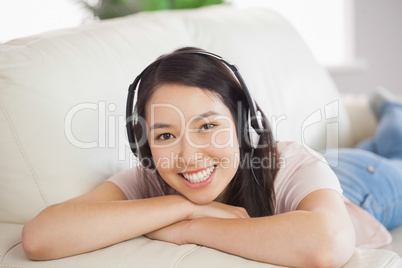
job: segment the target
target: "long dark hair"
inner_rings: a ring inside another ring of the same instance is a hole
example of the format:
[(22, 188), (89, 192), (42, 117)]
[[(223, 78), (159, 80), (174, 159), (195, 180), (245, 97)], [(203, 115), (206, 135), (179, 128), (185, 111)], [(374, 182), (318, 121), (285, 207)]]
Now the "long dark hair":
[[(212, 93), (218, 97), (228, 107), (235, 122), (240, 149), (240, 162), (238, 170), (225, 191), (223, 203), (235, 206), (244, 207), (251, 217), (269, 216), (275, 214), (275, 202), (274, 181), (277, 170), (277, 156), (276, 145), (267, 118), (262, 113), (264, 131), (260, 138), (258, 147), (252, 152), (246, 130), (248, 113), (248, 103), (244, 92), (239, 83), (228, 68), (221, 61), (210, 56), (184, 52), (193, 51), (202, 51), (200, 48), (186, 47), (160, 57), (146, 68), (141, 77), (141, 81), (138, 87), (138, 96), (134, 111), (136, 118), (145, 118), (146, 105), (153, 94), (159, 86), (167, 84), (176, 84), (197, 87)], [(156, 169), (148, 142), (146, 141), (138, 146), (138, 156), (144, 167)], [(137, 141), (144, 140), (145, 131), (144, 124), (136, 123), (133, 128)], [(162, 188), (166, 194), (169, 187), (155, 170)], [(255, 180), (252, 172), (254, 170)], [(268, 167), (265, 161), (269, 162)]]

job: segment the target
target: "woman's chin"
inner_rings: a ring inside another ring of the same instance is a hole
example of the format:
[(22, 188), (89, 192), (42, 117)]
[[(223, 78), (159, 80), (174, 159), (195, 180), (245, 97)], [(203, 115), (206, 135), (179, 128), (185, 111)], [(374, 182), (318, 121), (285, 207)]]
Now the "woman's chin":
[(203, 195), (205, 196), (187, 196), (188, 199), (194, 203), (198, 205), (205, 205), (210, 203), (216, 199), (218, 197), (216, 196), (207, 196)]

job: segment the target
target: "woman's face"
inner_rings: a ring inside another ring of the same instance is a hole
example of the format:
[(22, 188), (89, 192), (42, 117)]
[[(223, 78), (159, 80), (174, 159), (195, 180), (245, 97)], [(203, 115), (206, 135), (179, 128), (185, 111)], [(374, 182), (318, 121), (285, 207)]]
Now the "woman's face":
[(158, 171), (162, 178), (173, 188), (195, 203), (200, 204), (206, 204), (216, 199), (225, 189), (236, 173), (239, 163), (239, 148), (234, 121), (229, 110), (218, 97), (205, 90), (195, 87), (173, 84), (167, 84), (158, 88), (147, 103), (146, 110), (147, 136), (152, 155)]

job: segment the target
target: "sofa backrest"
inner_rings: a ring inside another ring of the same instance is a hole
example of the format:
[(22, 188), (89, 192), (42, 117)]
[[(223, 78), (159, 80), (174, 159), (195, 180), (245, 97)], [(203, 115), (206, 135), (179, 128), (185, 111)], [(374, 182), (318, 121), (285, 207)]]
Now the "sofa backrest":
[(160, 55), (184, 46), (197, 46), (218, 54), (237, 65), (256, 100), (270, 119), (277, 139), (282, 140), (298, 140), (318, 150), (324, 150), (329, 147), (349, 144), (349, 122), (337, 92), (327, 73), (318, 65), (295, 30), (279, 15), (269, 10), (255, 9), (243, 10), (224, 5), (195, 10), (167, 11), (144, 13), (69, 29), (61, 30), (12, 41), (0, 46), (0, 164), (0, 222), (23, 223), (33, 217), (46, 206), (68, 199), (88, 191), (116, 172), (135, 164), (126, 141), (124, 112), (128, 86), (139, 72)]

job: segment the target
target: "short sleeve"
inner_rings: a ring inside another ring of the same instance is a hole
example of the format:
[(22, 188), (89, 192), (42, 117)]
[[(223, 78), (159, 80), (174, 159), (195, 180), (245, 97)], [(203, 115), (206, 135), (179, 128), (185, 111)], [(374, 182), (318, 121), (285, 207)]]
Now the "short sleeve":
[(342, 195), (342, 189), (336, 176), (323, 157), (316, 152), (296, 142), (282, 143), (278, 143), (279, 161), (282, 165), (278, 171), (275, 180), (275, 190), (277, 206), (276, 210), (276, 214), (278, 214), (290, 211), (294, 211), (304, 197), (313, 192), (320, 189), (330, 189), (334, 190)]

